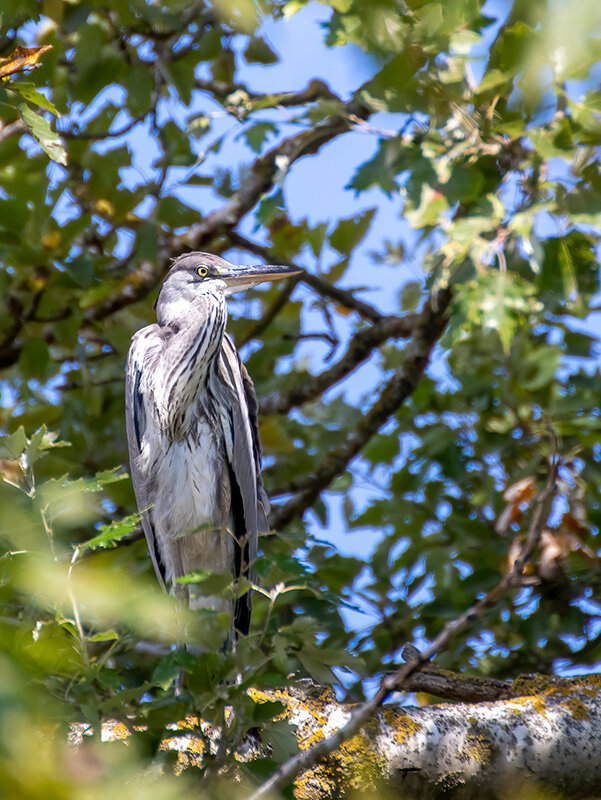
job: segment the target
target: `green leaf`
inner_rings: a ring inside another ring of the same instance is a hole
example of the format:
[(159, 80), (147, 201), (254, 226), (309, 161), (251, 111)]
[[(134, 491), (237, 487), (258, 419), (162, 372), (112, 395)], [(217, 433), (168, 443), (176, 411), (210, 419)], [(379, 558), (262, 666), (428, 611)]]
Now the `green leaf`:
[(45, 425), (43, 425), (30, 439), (25, 451), (29, 465), (31, 466), (49, 450), (57, 448), (70, 447), (70, 443), (58, 439), (58, 433), (47, 430)]
[(88, 550), (102, 549), (116, 546), (118, 542), (136, 530), (140, 523), (140, 514), (135, 513), (125, 517), (119, 521), (100, 526), (100, 533), (96, 536), (76, 546), (82, 551)]
[(14, 433), (0, 437), (0, 458), (14, 460), (19, 458), (26, 448), (28, 443), (27, 437), (23, 426), (20, 426)]
[(414, 210), (407, 210), (405, 214), (408, 221), (413, 228), (421, 228), (438, 224), (441, 216), (449, 207), (446, 197), (439, 191), (426, 184), (422, 185), (420, 203), (418, 208)]
[(340, 220), (334, 230), (330, 235), (329, 240), (331, 246), (343, 254), (349, 254), (363, 239), (366, 235), (376, 212), (375, 207), (364, 211), (349, 218)]
[(398, 190), (398, 185), (394, 178), (399, 171), (402, 148), (401, 136), (391, 139), (384, 139), (379, 142), (379, 149), (375, 156), (369, 161), (361, 165), (347, 187), (353, 189), (358, 193), (378, 185), (388, 196)]
[(120, 635), (115, 631), (111, 629), (106, 631), (97, 633), (92, 635), (88, 637), (88, 642), (97, 642), (114, 641), (119, 639)]
[(155, 669), (152, 676), (152, 681), (157, 684), (165, 691), (177, 680), (183, 670), (188, 671), (193, 670), (195, 663), (195, 657), (191, 654), (180, 648), (178, 648), (161, 659)]
[(92, 283), (94, 275), (94, 266), (95, 262), (91, 255), (86, 253), (77, 256), (71, 260), (65, 263), (65, 267), (68, 273), (76, 284), (82, 288), (86, 289), (90, 287)]
[(185, 585), (194, 584), (196, 591), (204, 596), (216, 595), (224, 593), (232, 583), (232, 575), (229, 573), (215, 573), (208, 570), (200, 569), (191, 572), (184, 576), (177, 578), (177, 583)]
[(299, 748), (298, 740), (295, 735), (289, 722), (283, 720), (268, 724), (261, 728), (261, 739), (267, 742), (271, 747), (273, 757), (277, 762), (281, 763), (299, 752)]
[(24, 376), (30, 378), (34, 378), (43, 381), (49, 376), (50, 356), (47, 343), (42, 339), (31, 338), (24, 342), (19, 358), (19, 366)]
[(11, 91), (20, 94), (25, 100), (46, 110), (60, 118), (60, 114), (53, 103), (38, 90), (33, 83), (14, 82), (5, 88)]
[(68, 165), (68, 158), (67, 153), (61, 140), (57, 133), (51, 129), (50, 125), (45, 118), (37, 114), (24, 103), (20, 103), (18, 107), (19, 112), (23, 120), (28, 127), (31, 134), (38, 142), (44, 151), (51, 159), (64, 166)]
[(277, 133), (278, 128), (275, 124), (268, 122), (260, 122), (244, 130), (244, 135), (249, 145), (255, 152), (259, 153), (265, 140), (270, 133)]
[(244, 51), (244, 57), (247, 63), (273, 64), (279, 61), (278, 56), (263, 37), (257, 36), (251, 36), (249, 43)]

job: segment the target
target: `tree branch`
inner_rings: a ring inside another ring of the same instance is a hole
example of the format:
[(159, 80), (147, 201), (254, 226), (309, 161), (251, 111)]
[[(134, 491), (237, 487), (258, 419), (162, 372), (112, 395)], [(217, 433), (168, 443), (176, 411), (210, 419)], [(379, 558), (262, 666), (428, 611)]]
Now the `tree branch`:
[[(508, 699), (520, 695), (513, 688), (512, 682), (461, 673), (456, 673), (430, 664), (426, 664), (406, 678), (404, 685), (404, 691), (411, 692), (424, 692), (442, 698), (462, 702), (491, 702)], [(412, 648), (406, 647), (403, 652), (404, 660), (408, 661), (415, 655)]]
[(19, 119), (7, 124), (0, 124), (0, 143), (2, 143), (12, 136), (15, 135), (20, 135), (27, 132), (28, 128), (23, 120)]
[(300, 492), (285, 504), (273, 510), (270, 520), (272, 527), (278, 529), (300, 516), (309, 508), (319, 495), (346, 467), (389, 418), (415, 390), (429, 361), (431, 351), (445, 328), (447, 320), (447, 312), (451, 297), (451, 289), (442, 289), (429, 298), (415, 322), (413, 337), (407, 346), (404, 363), (395, 373), (385, 386), (378, 399), (343, 444), (327, 456), (323, 463)]
[[(284, 140), (253, 163), (248, 176), (242, 185), (222, 207), (215, 210), (205, 219), (191, 229), (185, 237), (171, 236), (162, 248), (156, 266), (145, 261), (134, 271), (129, 273), (115, 292), (87, 308), (84, 314), (85, 322), (98, 321), (125, 307), (143, 299), (156, 285), (169, 268), (171, 257), (179, 254), (187, 248), (201, 250), (209, 247), (216, 237), (228, 233), (273, 185), (276, 178), (282, 169), (288, 169), (294, 162), (307, 155), (314, 154), (326, 143), (352, 128), (347, 116), (352, 113), (361, 118), (368, 118), (371, 112), (358, 100), (352, 100), (342, 107), (341, 115), (327, 120)], [(5, 348), (0, 357), (0, 368), (10, 366), (18, 360), (21, 347), (17, 344)]]
[(257, 338), (265, 331), (280, 312), (286, 305), (298, 282), (298, 278), (295, 277), (287, 279), (283, 288), (278, 294), (274, 301), (266, 310), (262, 317), (257, 320), (253, 320), (249, 328), (238, 344), (240, 348), (253, 339)]
[(137, 124), (143, 121), (146, 115), (142, 114), (133, 118), (119, 130), (113, 131), (97, 132), (83, 131), (74, 127), (63, 131), (58, 129), (60, 136), (66, 139), (75, 139), (95, 141), (118, 137), (126, 134)]
[(260, 108), (266, 108), (279, 106), (284, 107), (293, 107), (305, 105), (323, 99), (337, 101), (343, 105), (341, 100), (329, 87), (325, 82), (317, 79), (312, 80), (305, 89), (297, 92), (267, 93), (259, 93), (251, 91), (245, 84), (239, 83), (234, 84), (221, 81), (196, 78), (195, 83), (195, 88), (207, 92), (224, 104), (233, 95), (239, 92), (246, 96), (252, 104), (256, 104)]

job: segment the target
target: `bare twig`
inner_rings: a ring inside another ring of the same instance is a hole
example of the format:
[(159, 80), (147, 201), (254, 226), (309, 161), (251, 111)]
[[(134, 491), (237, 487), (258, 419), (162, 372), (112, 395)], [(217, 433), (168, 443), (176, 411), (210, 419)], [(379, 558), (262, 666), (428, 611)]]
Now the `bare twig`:
[(20, 135), (27, 132), (28, 130), (27, 126), (23, 120), (20, 119), (7, 124), (1, 124), (0, 131), (0, 143), (2, 143), (12, 136), (15, 135)]
[(312, 127), (285, 139), (254, 161), (241, 186), (226, 203), (189, 231), (185, 240), (192, 249), (200, 249), (217, 236), (227, 234), (256, 203), (260, 197), (271, 189), (277, 176), (289, 169), (292, 164), (301, 158), (315, 153), (325, 144), (351, 128), (351, 124), (348, 119), (348, 114), (352, 113), (362, 118), (368, 118), (371, 112), (358, 100), (353, 99), (348, 103), (342, 105), (340, 115), (333, 116)]
[(323, 99), (340, 102), (342, 107), (343, 103), (340, 99), (328, 86), (325, 82), (317, 79), (312, 80), (304, 90), (297, 92), (288, 92), (268, 94), (254, 92), (244, 84), (240, 83), (234, 84), (216, 80), (197, 78), (194, 85), (199, 90), (207, 92), (220, 101), (225, 103), (229, 98), (238, 93), (249, 102), (261, 108), (269, 108), (278, 106), (285, 107), (295, 107), (304, 105)]
[(135, 127), (136, 124), (143, 121), (145, 115), (139, 115), (131, 120), (119, 130), (113, 131), (98, 132), (82, 131), (76, 128), (72, 128), (62, 131), (58, 131), (63, 138), (70, 139), (77, 139), (95, 141), (123, 136)]

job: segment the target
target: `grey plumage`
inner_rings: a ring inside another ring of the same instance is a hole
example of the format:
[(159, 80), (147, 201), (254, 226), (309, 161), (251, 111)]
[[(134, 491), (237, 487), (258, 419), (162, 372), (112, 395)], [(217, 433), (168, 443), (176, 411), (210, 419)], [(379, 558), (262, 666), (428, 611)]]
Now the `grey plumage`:
[(254, 387), (230, 337), (224, 332), (227, 318), (226, 296), (264, 281), (296, 274), (301, 270), (281, 266), (235, 267), (216, 255), (196, 252), (178, 257), (167, 275), (156, 302), (157, 322), (138, 331), (132, 338), (126, 369), (126, 422), (132, 479), (152, 562), (163, 589), (171, 587), (193, 607), (209, 606), (232, 614), (236, 631), (247, 633), (250, 621), (250, 592), (237, 599), (233, 607), (229, 601), (194, 596), (194, 583), (187, 586), (176, 585), (176, 578), (198, 569), (230, 573), (236, 578), (247, 574), (257, 554), (258, 534), (269, 529), (267, 518), (269, 506), (263, 486), (260, 469), (261, 450), (257, 420), (257, 403)]

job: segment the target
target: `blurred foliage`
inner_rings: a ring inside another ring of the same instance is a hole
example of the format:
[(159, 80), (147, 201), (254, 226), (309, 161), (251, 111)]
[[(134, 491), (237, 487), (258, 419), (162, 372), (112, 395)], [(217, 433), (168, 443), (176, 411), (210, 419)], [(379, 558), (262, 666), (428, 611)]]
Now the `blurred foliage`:
[[(171, 258), (186, 245), (188, 229), (247, 185), (252, 163), (289, 135), (338, 121), (347, 107), (323, 85), (296, 105), (286, 93), (257, 94), (244, 82), (246, 64), (277, 71), (277, 41), (268, 42), (260, 24), (271, 17), (293, 27), (304, 0), (139, 1), (135, 0), (19, 0), (0, 8), (0, 369), (2, 448), (0, 499), (0, 784), (5, 798), (96, 798), (115, 788), (123, 796), (169, 798), (186, 790), (231, 797), (270, 773), (297, 746), (274, 721), (281, 707), (253, 702), (247, 688), (281, 686), (305, 674), (362, 698), (365, 679), (389, 670), (404, 642), (427, 640), (498, 581), (516, 553), (550, 456), (561, 458), (560, 483), (551, 518), (522, 590), (506, 598), (440, 656), (440, 664), (501, 677), (569, 665), (589, 669), (601, 660), (599, 543), (601, 464), (598, 351), (589, 316), (596, 303), (601, 215), (601, 5), (590, 0), (570, 5), (529, 2), (330, 0), (324, 29), (327, 45), (362, 50), (373, 76), (354, 93), (369, 119), (349, 118), (348, 123), (374, 138), (373, 156), (346, 157), (348, 191), (370, 195), (360, 214), (310, 223), (287, 210), (286, 176), (296, 165), (279, 153), (274, 187), (260, 187), (239, 215), (251, 215), (257, 242), (274, 258), (295, 260), (335, 284), (351, 286), (352, 265), (363, 259), (360, 285), (380, 284), (380, 265), (394, 266), (391, 288), (400, 313), (418, 308), (431, 290), (451, 284), (454, 292), (452, 313), (432, 369), (409, 399), (315, 503), (311, 536), (300, 519), (264, 539), (250, 636), (231, 654), (218, 651), (229, 623), (211, 610), (189, 616), (159, 591), (139, 536), (131, 483), (124, 469), (123, 366), (131, 332), (152, 320), (152, 290)], [(333, 353), (309, 352), (299, 331), (323, 337), (338, 358), (350, 336), (369, 324), (338, 301), (304, 290), (279, 306), (280, 286), (232, 303), (231, 329), (237, 341), (256, 340), (246, 360), (260, 397), (311, 381)], [(404, 340), (379, 346), (358, 392), (329, 392), (292, 413), (262, 417), (267, 487), (277, 500), (300, 487), (354, 430), (391, 372), (404, 362)], [(224, 731), (220, 747), (207, 733), (204, 763), (174, 778), (172, 753), (160, 748), (166, 726), (193, 714)], [(379, 217), (378, 198), (394, 201), (400, 223), (377, 252), (367, 254), (361, 244)], [(347, 556), (319, 538), (319, 526), (361, 531), (370, 559)], [(242, 766), (231, 755), (251, 729), (271, 755)], [(100, 743), (100, 722), (115, 719), (130, 731), (129, 745)], [(219, 229), (206, 248), (225, 253), (242, 242)], [(28, 76), (17, 69), (18, 48), (41, 48)], [(66, 745), (74, 723), (88, 727), (78, 752)], [(214, 776), (230, 765), (242, 780), (223, 789)], [(183, 638), (206, 649), (198, 658), (174, 648)], [(210, 594), (232, 588), (208, 575)], [(174, 681), (183, 669), (184, 693), (174, 693)], [(255, 317), (270, 317), (257, 339)]]

